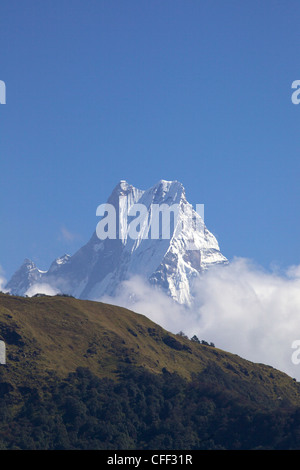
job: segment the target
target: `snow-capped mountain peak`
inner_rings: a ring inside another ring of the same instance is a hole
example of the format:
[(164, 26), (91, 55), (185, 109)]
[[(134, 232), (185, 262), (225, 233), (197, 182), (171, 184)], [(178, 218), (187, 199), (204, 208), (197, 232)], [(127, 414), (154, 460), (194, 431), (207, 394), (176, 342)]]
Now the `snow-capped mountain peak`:
[(47, 273), (50, 274), (54, 273), (55, 272), (63, 265), (67, 263), (68, 263), (71, 258), (71, 255), (67, 254), (64, 254), (64, 255), (56, 259), (51, 265)]
[(15, 273), (9, 282), (6, 287), (7, 290), (15, 294), (22, 295), (26, 294), (30, 286), (38, 282), (45, 273), (44, 271), (39, 270), (33, 261), (27, 258), (26, 258), (23, 263), (20, 267)]
[[(65, 255), (55, 260), (47, 272), (41, 272), (32, 261), (26, 260), (6, 286), (14, 294), (24, 295), (34, 283), (45, 283), (55, 290), (80, 298), (98, 300), (105, 295), (114, 296), (123, 281), (137, 275), (165, 291), (176, 301), (183, 304), (189, 304), (192, 299), (192, 285), (194, 278), (213, 265), (227, 263), (227, 259), (221, 254), (217, 240), (207, 229), (200, 214), (188, 203), (183, 185), (177, 181), (168, 181), (163, 179), (147, 190), (138, 189), (124, 180), (119, 181), (105, 204), (99, 206), (96, 213), (101, 217), (94, 233), (88, 243), (73, 255)], [(110, 222), (112, 227), (108, 228)]]

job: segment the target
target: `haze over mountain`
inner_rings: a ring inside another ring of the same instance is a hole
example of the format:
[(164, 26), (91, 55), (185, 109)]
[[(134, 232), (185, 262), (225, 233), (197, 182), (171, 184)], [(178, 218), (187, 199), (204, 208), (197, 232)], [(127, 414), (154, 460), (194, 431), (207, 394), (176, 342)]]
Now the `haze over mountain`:
[[(192, 288), (194, 279), (212, 266), (226, 264), (227, 260), (220, 251), (216, 238), (205, 226), (203, 218), (187, 201), (184, 187), (177, 181), (169, 181), (161, 180), (148, 190), (139, 190), (122, 179), (114, 190), (106, 203), (115, 207), (116, 216), (115, 225), (115, 237), (100, 238), (96, 229), (90, 240), (72, 256), (65, 255), (56, 259), (51, 265), (48, 271), (41, 271), (33, 262), (27, 258), (5, 287), (14, 295), (33, 295), (39, 292), (48, 294), (63, 293), (71, 295), (77, 298), (94, 300), (106, 296), (114, 296), (122, 282), (136, 275), (160, 288), (179, 304), (189, 305), (192, 300)], [(169, 210), (172, 206), (178, 209), (172, 220)], [(171, 229), (169, 235), (163, 231), (167, 228)], [(159, 228), (152, 223), (161, 221)], [(155, 208), (162, 212), (155, 213)]]

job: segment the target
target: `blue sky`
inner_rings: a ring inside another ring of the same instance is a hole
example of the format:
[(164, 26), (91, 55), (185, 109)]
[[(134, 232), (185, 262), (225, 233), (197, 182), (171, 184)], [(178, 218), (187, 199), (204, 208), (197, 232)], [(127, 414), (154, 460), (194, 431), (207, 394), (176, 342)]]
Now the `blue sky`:
[(66, 252), (72, 254), (90, 238), (97, 224), (96, 207), (105, 201), (121, 178), (145, 190), (161, 179), (182, 181), (191, 204), (205, 204), (205, 223), (218, 239), (222, 253), (230, 259), (236, 256), (249, 258), (268, 269), (274, 265), (282, 269), (300, 262), (299, 173), (300, 107), (291, 103), (291, 83), (300, 78), (299, 38), (300, 2), (295, 0), (226, 0), (54, 0), (50, 2), (2, 0), (0, 7), (0, 77), (7, 85), (7, 104), (0, 105), (1, 207), (0, 263), (8, 279), (27, 256), (35, 261), (41, 269), (47, 269), (52, 260)]

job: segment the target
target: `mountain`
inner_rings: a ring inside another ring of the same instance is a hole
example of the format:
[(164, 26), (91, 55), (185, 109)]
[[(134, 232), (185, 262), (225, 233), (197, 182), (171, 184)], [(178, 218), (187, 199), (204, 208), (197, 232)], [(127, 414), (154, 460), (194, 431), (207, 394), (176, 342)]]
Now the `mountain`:
[(185, 335), (171, 333), (144, 316), (125, 308), (104, 303), (77, 299), (63, 295), (51, 296), (39, 295), (29, 298), (0, 294), (0, 339), (6, 343), (6, 366), (0, 368), (2, 376), (17, 390), (19, 386), (32, 385), (40, 389), (53, 371), (58, 378), (64, 378), (79, 367), (87, 368), (98, 377), (117, 379), (120, 370), (123, 366), (130, 365), (144, 369), (155, 374), (162, 374), (164, 370), (177, 374), (187, 380), (192, 380), (193, 375), (205, 371), (208, 367), (217, 366), (228, 379), (236, 379), (236, 390), (257, 402), (277, 404), (278, 396), (295, 404), (300, 404), (300, 391), (297, 382), (284, 373), (264, 364), (255, 364), (234, 354), (223, 351), (205, 341), (201, 342), (188, 339)]
[[(217, 239), (207, 230), (202, 216), (187, 201), (184, 188), (180, 182), (162, 180), (148, 190), (140, 190), (122, 180), (115, 188), (101, 214), (103, 217), (88, 243), (71, 256), (65, 255), (54, 261), (47, 272), (40, 271), (31, 260), (26, 260), (5, 287), (14, 295), (31, 295), (38, 292), (59, 292), (83, 299), (98, 300), (104, 295), (114, 296), (121, 283), (132, 276), (137, 275), (162, 289), (176, 301), (182, 304), (191, 304), (193, 279), (213, 265), (227, 263), (227, 259), (221, 254)], [(115, 209), (115, 221), (109, 218), (104, 209), (109, 207)], [(105, 230), (114, 235), (104, 239)], [(106, 220), (111, 222), (111, 230), (108, 225), (104, 228)], [(99, 238), (99, 231), (104, 235)], [(173, 212), (168, 211), (175, 208)]]
[(0, 365), (0, 449), (185, 449), (260, 449), (300, 448), (300, 384), (287, 375), (267, 365), (253, 363), (233, 354), (228, 353), (204, 341), (170, 333), (144, 316), (121, 307), (63, 296), (40, 296), (28, 298), (0, 294), (0, 340), (6, 343), (6, 365)]

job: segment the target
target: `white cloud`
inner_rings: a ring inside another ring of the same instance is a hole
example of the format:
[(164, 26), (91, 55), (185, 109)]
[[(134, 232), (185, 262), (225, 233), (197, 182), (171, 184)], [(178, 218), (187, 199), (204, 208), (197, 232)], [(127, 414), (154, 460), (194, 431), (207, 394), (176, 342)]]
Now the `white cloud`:
[(68, 242), (72, 242), (79, 237), (78, 236), (78, 235), (69, 231), (66, 227), (62, 226), (61, 229), (60, 234), (61, 232), (61, 237), (64, 241)]
[(7, 283), (7, 281), (5, 277), (4, 271), (0, 265), (0, 292), (8, 292), (8, 291), (5, 287)]
[(265, 271), (246, 260), (237, 259), (223, 269), (212, 270), (197, 283), (195, 304), (199, 318), (199, 325), (201, 332), (221, 348), (240, 355), (254, 362), (263, 362), (286, 372), (290, 375), (299, 378), (300, 373), (299, 367), (293, 364), (291, 358), (293, 351), (291, 347), (293, 341), (300, 338), (300, 278), (290, 271), (285, 276)]
[(186, 322), (197, 322), (197, 317), (191, 311), (176, 303), (168, 296), (164, 293), (151, 285), (138, 276), (134, 276), (129, 280), (122, 283), (119, 289), (118, 295), (114, 297), (104, 296), (98, 300), (108, 303), (125, 307), (135, 311), (144, 315), (168, 330), (177, 333), (182, 329)]
[(117, 296), (113, 298), (105, 297), (99, 300), (124, 306), (144, 315), (170, 331), (176, 333), (182, 330), (190, 337), (196, 334), (200, 340), (212, 341), (217, 347), (239, 355), (251, 361), (268, 364), (287, 373), (291, 376), (300, 379), (300, 365), (292, 364), (292, 343), (300, 338), (300, 266), (293, 266), (282, 275), (275, 272), (268, 272), (244, 259), (236, 259), (228, 265), (212, 269), (195, 282), (195, 302), (192, 308), (188, 309), (176, 304), (167, 296), (136, 277), (123, 283)]
[(59, 289), (54, 288), (48, 284), (46, 283), (35, 283), (29, 288), (25, 294), (29, 297), (31, 297), (37, 294), (43, 294), (51, 296), (53, 296), (60, 293)]

